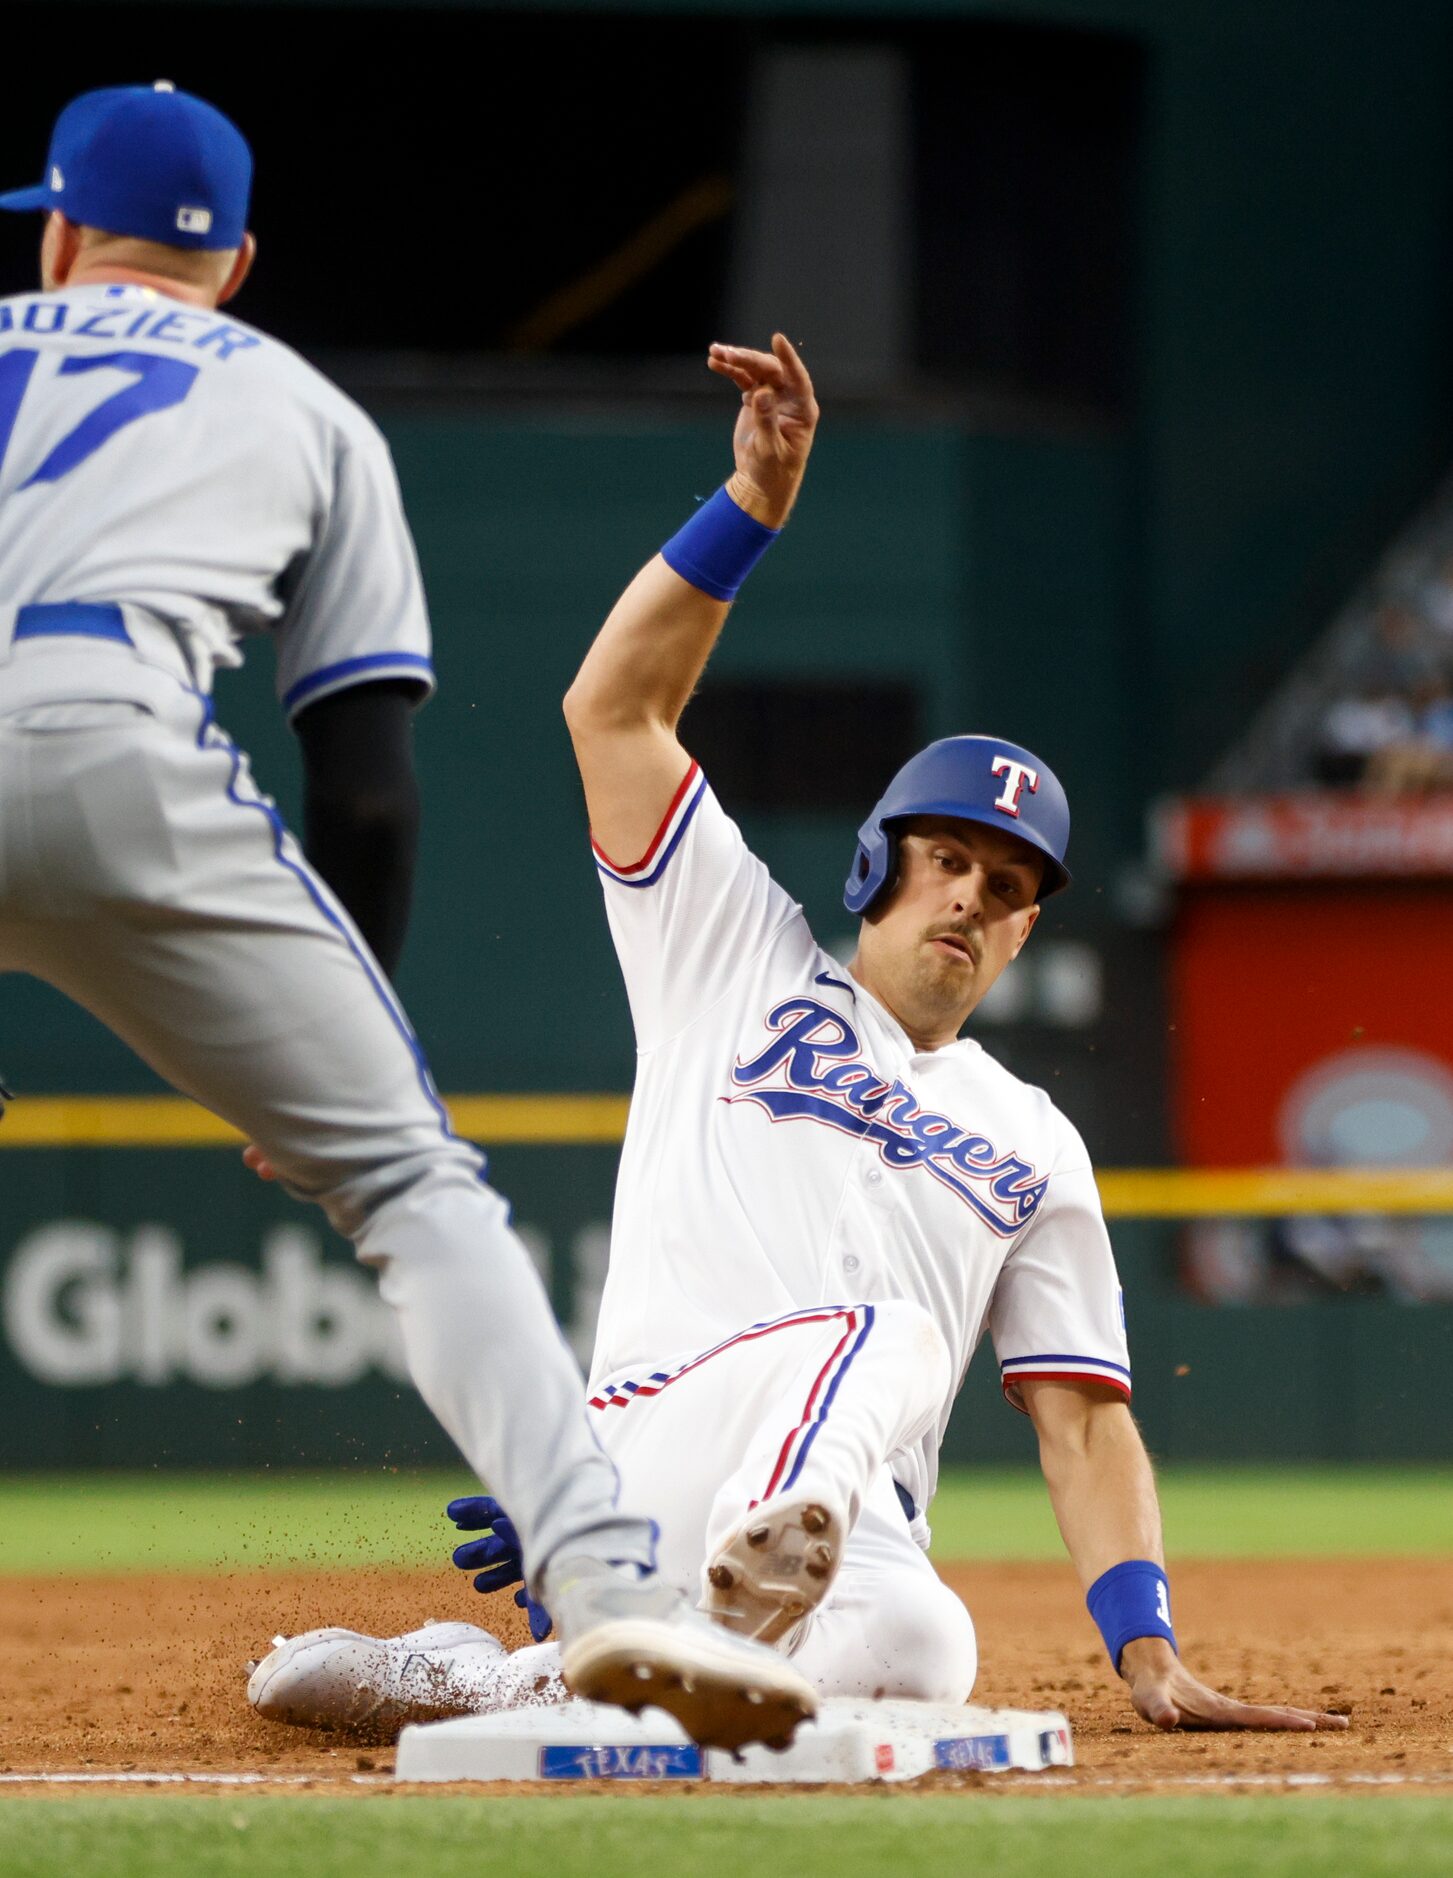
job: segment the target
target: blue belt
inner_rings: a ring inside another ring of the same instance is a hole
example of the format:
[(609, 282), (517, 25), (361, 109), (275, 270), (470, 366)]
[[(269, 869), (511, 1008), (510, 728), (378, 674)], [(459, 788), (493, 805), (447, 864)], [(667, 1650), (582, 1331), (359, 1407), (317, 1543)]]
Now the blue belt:
[(133, 645), (120, 607), (113, 603), (56, 603), (23, 605), (17, 609), (13, 637), (16, 641), (47, 636), (77, 636), (115, 641), (129, 646)]

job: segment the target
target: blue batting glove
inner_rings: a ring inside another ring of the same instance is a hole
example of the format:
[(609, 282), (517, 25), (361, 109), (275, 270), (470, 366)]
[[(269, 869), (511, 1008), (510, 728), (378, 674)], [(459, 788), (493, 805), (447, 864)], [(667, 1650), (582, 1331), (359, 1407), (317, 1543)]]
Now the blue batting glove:
[(455, 1565), (464, 1570), (478, 1570), (473, 1582), (477, 1591), (491, 1592), (519, 1585), (513, 1602), (526, 1613), (532, 1638), (538, 1644), (550, 1635), (553, 1625), (549, 1612), (532, 1597), (525, 1586), (522, 1548), (516, 1527), (497, 1501), (490, 1496), (468, 1496), (450, 1501), (445, 1512), (460, 1531), (487, 1531), (487, 1537), (457, 1546), (452, 1555)]

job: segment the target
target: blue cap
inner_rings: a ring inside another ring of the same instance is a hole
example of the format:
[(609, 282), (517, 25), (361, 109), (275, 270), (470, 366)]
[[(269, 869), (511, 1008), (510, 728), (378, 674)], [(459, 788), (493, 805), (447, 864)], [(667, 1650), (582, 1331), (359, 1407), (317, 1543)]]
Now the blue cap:
[(899, 770), (861, 829), (853, 865), (845, 884), (844, 903), (850, 913), (862, 916), (891, 885), (896, 869), (896, 824), (913, 816), (938, 815), (974, 821), (1018, 837), (1041, 855), (1044, 866), (1038, 897), (1040, 901), (1071, 884), (1065, 860), (1070, 830), (1070, 813), (1064, 789), (1050, 768), (1024, 747), (1002, 739), (966, 735), (942, 739), (923, 750)]
[(252, 168), (250, 147), (235, 126), (215, 107), (162, 81), (153, 87), (118, 87), (84, 93), (63, 109), (52, 134), (45, 181), (36, 187), (0, 194), (0, 209), (60, 211), (73, 223), (182, 248), (219, 250), (240, 247), (245, 233)]

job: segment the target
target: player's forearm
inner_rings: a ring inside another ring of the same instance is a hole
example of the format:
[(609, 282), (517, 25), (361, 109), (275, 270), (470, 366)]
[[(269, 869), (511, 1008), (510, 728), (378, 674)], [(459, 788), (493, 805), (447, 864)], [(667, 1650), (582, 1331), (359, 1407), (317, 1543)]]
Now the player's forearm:
[(385, 973), (392, 979), (401, 959), (412, 904), (419, 812), (416, 793), (412, 800), (373, 805), (312, 796), (305, 801), (304, 846), (308, 859), (348, 912)]
[(564, 702), (566, 720), (575, 739), (631, 732), (642, 727), (662, 727), (673, 733), (725, 622), (729, 606), (688, 583), (658, 555), (637, 574), (612, 610), (586, 656)]
[(1132, 1558), (1164, 1563), (1161, 1521), (1152, 1468), (1142, 1440), (1129, 1411), (1122, 1402), (1085, 1401), (1085, 1413), (1037, 1414), (1041, 1464), (1059, 1529), (1083, 1585), (1087, 1589), (1114, 1566)]
[(347, 910), (386, 973), (392, 978), (401, 956), (411, 908), (420, 808), (413, 763), (411, 724), (418, 689), (407, 681), (383, 680), (329, 696), (304, 710), (296, 721), (304, 768), (304, 848), (308, 859)]
[(723, 626), (730, 602), (788, 518), (800, 489), (819, 415), (810, 378), (791, 344), (778, 332), (770, 352), (713, 344), (708, 365), (743, 393), (733, 436), (734, 470), (726, 486), (697, 510), (629, 585), (598, 634), (565, 701), (565, 713), (580, 754), (583, 738), (646, 727), (673, 733)]

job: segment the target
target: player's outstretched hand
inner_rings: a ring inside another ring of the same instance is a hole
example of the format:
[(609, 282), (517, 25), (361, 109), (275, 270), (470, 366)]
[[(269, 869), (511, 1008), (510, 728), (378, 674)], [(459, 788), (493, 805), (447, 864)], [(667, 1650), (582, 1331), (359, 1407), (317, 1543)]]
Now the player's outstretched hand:
[(1128, 1685), (1134, 1707), (1144, 1720), (1163, 1730), (1254, 1730), (1307, 1732), (1347, 1728), (1348, 1716), (1284, 1706), (1248, 1704), (1220, 1694), (1201, 1683), (1160, 1639), (1143, 1639), (1126, 1645), (1121, 1658), (1121, 1675)]
[(709, 369), (731, 380), (742, 392), (742, 407), (734, 432), (735, 472), (727, 487), (738, 505), (770, 528), (784, 525), (802, 480), (820, 414), (810, 376), (790, 341), (780, 332), (773, 335), (770, 352), (712, 343), (708, 357)]
[(536, 1644), (546, 1640), (553, 1626), (549, 1612), (531, 1597), (525, 1585), (522, 1547), (516, 1527), (495, 1498), (481, 1495), (458, 1498), (447, 1503), (446, 1514), (460, 1531), (485, 1531), (487, 1536), (456, 1547), (452, 1555), (455, 1565), (464, 1570), (477, 1570), (473, 1585), (479, 1592), (491, 1592), (519, 1585), (513, 1602), (527, 1614), (531, 1634)]
[(244, 1164), (263, 1181), (275, 1181), (277, 1177), (276, 1170), (260, 1148), (253, 1143), (244, 1149), (243, 1156)]

